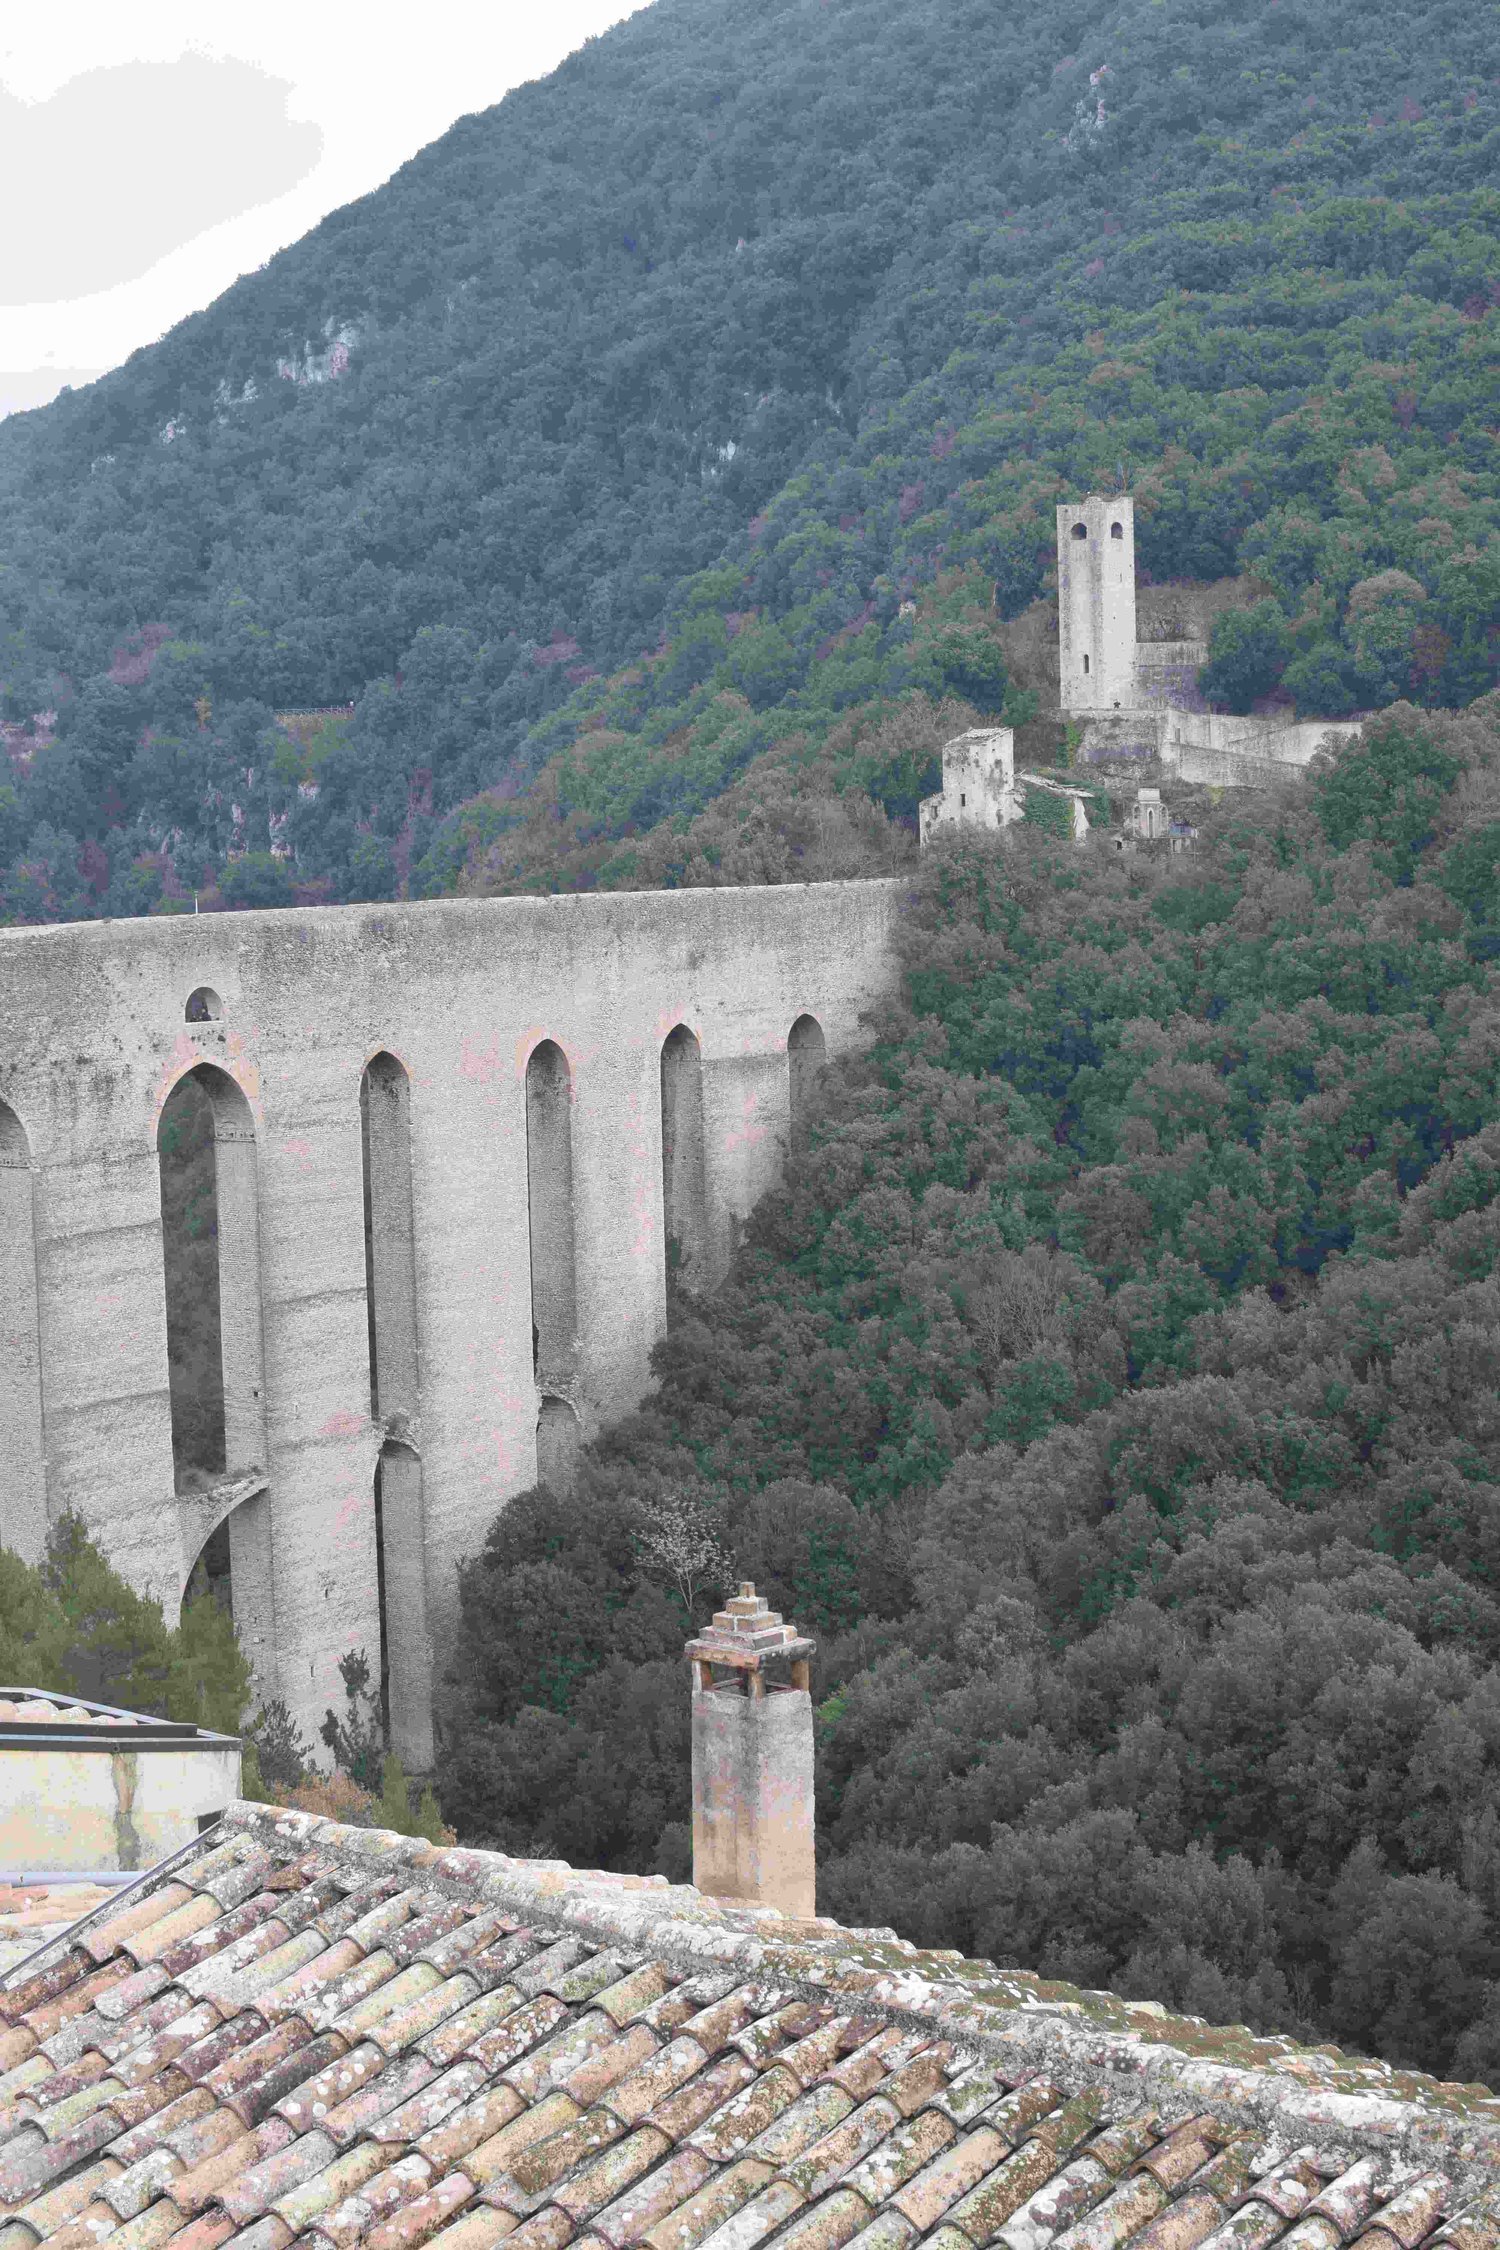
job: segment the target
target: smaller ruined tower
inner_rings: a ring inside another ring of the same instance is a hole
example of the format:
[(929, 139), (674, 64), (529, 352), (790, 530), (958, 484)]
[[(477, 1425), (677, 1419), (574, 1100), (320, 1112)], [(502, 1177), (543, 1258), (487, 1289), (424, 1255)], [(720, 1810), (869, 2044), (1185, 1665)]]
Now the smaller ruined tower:
[[(776, 1907), (789, 1916), (806, 1917), (815, 1912), (814, 1760), (809, 1661), (816, 1644), (780, 1618), (747, 1582), (684, 1651), (693, 1666), (692, 1733), (693, 1881), (708, 1896)], [(782, 1681), (767, 1675), (768, 1659), (788, 1665), (790, 1678)]]
[(1136, 618), (1133, 501), (1125, 496), (1110, 498), (1091, 494), (1083, 502), (1060, 505), (1057, 510), (1058, 585), (1061, 706), (1067, 712), (1089, 713), (1130, 707), (1135, 700)]
[(934, 829), (950, 826), (985, 829), (1007, 826), (1020, 818), (1022, 807), (1015, 787), (1013, 730), (1008, 727), (971, 729), (942, 746), (942, 786), (939, 792), (921, 801), (919, 808), (920, 842), (925, 845)]

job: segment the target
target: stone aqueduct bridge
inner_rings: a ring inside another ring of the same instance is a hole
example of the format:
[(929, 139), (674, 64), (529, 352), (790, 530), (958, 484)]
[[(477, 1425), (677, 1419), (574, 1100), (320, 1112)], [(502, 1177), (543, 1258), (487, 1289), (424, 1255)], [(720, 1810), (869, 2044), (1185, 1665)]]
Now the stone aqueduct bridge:
[[(226, 1524), (235, 1616), (262, 1695), (282, 1694), (310, 1737), (341, 1692), (337, 1661), (350, 1648), (385, 1649), (395, 1743), (414, 1763), (430, 1757), (433, 1655), (452, 1635), (456, 1561), (477, 1549), (497, 1508), (642, 1395), (666, 1315), (669, 1259), (702, 1283), (722, 1274), (740, 1224), (781, 1164), (791, 1118), (821, 1057), (859, 1043), (861, 1012), (891, 985), (899, 884), (870, 882), (229, 914), (0, 931), (0, 1541), (35, 1559), (58, 1512), (76, 1507), (129, 1581), (175, 1610), (197, 1555)], [(211, 1100), (215, 1137), (224, 1468), (205, 1491), (176, 1490), (158, 1129), (168, 1095), (191, 1072)]]

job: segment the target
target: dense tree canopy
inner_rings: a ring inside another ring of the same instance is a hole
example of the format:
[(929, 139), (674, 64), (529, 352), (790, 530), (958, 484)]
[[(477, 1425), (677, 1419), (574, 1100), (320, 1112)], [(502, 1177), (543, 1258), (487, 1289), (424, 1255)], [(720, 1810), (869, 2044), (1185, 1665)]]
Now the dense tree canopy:
[[(1238, 0), (843, 0), (659, 0), (539, 82), (460, 124), (395, 176), (104, 381), (0, 427), (0, 917), (39, 918), (310, 897), (376, 898), (470, 882), (504, 888), (724, 879), (737, 824), (693, 825), (735, 789), (752, 865), (800, 864), (850, 792), (908, 820), (922, 776), (868, 759), (861, 744), (921, 696), (1017, 715), (995, 629), (1047, 589), (1054, 500), (1095, 484), (1137, 492), (1141, 568), (1150, 579), (1253, 579), (1254, 644), (1214, 649), (1227, 705), (1277, 690), (1307, 713), (1469, 701), (1493, 686), (1500, 579), (1492, 373), (1500, 284), (1493, 171), (1500, 107), (1483, 16), (1447, 0), (1241, 5)], [(327, 720), (278, 730), (275, 712), (327, 706)]]
[(648, 1408), (587, 1453), (577, 1489), (513, 1502), (464, 1574), (464, 1724), (446, 1754), (444, 1810), (463, 1832), (625, 1866), (686, 1866), (686, 1605), (651, 1530), (664, 1505), (692, 1508), (727, 1558), (819, 1637), (821, 1900), (835, 1914), (1205, 2014), (1336, 2038), (1464, 2078), (1500, 2068), (1500, 1419), (1500, 968), (1500, 697), (1454, 719), (1399, 705), (1286, 799), (1226, 799), (1188, 857), (1080, 852), (1030, 831), (943, 843), (925, 855), (904, 928), (905, 988), (869, 1055), (827, 1073), (825, 1106), (722, 1291), (673, 1327)]

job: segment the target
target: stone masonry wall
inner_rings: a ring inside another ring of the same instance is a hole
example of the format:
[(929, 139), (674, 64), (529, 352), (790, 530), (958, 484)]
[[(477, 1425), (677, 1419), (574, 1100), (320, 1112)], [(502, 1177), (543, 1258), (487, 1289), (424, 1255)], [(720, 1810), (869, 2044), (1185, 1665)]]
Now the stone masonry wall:
[[(891, 937), (902, 886), (873, 883), (375, 906), (131, 921), (0, 932), (0, 1123), (12, 1111), (30, 1152), (40, 1399), (21, 1344), (10, 1355), (21, 1374), (0, 1395), (9, 1489), (45, 1493), (46, 1519), (75, 1506), (132, 1584), (174, 1608), (205, 1534), (233, 1502), (235, 1597), (254, 1616), (259, 1689), (284, 1695), (309, 1734), (341, 1693), (336, 1662), (352, 1646), (379, 1646), (373, 1474), (389, 1436), (418, 1454), (428, 1636), (440, 1651), (453, 1623), (455, 1563), (476, 1548), (499, 1505), (535, 1480), (539, 1393), (533, 1371), (525, 1076), (535, 1047), (554, 1040), (570, 1070), (577, 1335), (568, 1400), (586, 1435), (639, 1400), (665, 1316), (660, 1049), (682, 1023), (700, 1042), (709, 1270), (722, 1274), (741, 1223), (781, 1164), (789, 1119), (788, 1032), (804, 1014), (817, 1020), (831, 1056), (860, 1042), (861, 1012), (895, 983)], [(207, 1061), (243, 1094), (249, 1126), (225, 1125), (239, 1183), (226, 1289), (241, 1334), (259, 1313), (243, 1445), (265, 1460), (233, 1460), (223, 1501), (174, 1493), (156, 1130), (164, 1101), (182, 1075)], [(365, 1067), (384, 1051), (408, 1074), (418, 1408), (394, 1433), (371, 1416), (360, 1093)], [(31, 1507), (0, 1535), (35, 1553), (44, 1525)], [(206, 985), (223, 1003), (217, 1020), (185, 1022), (188, 994)]]

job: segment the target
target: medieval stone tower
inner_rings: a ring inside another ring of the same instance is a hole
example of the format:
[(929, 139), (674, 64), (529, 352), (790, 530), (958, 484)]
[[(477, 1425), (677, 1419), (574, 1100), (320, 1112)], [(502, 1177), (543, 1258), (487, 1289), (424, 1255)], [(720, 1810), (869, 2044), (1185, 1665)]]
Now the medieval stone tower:
[(1130, 706), (1135, 701), (1136, 617), (1133, 504), (1130, 498), (1090, 495), (1085, 501), (1058, 506), (1057, 525), (1061, 703), (1063, 710), (1083, 713)]

